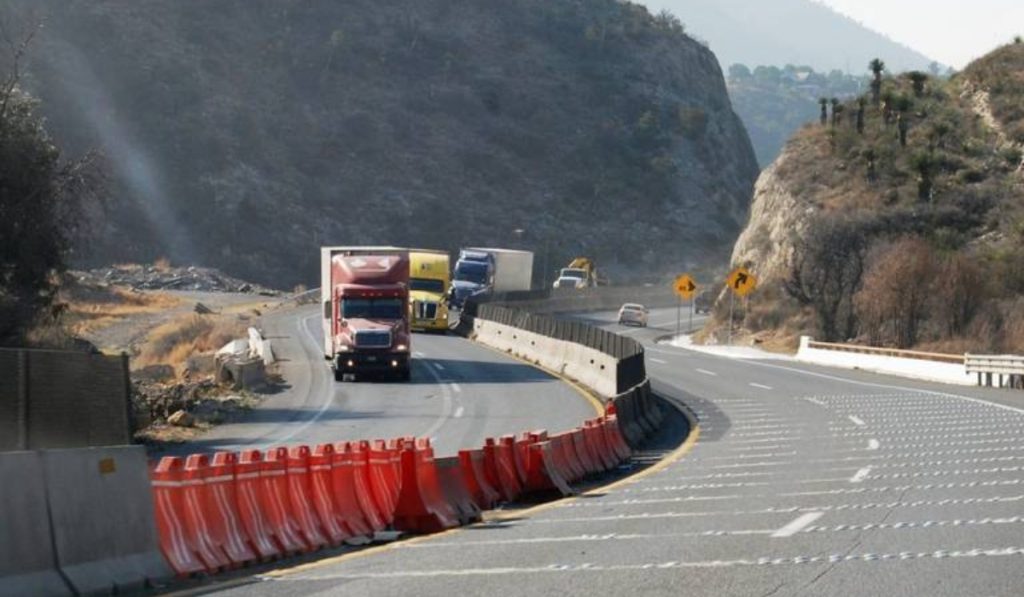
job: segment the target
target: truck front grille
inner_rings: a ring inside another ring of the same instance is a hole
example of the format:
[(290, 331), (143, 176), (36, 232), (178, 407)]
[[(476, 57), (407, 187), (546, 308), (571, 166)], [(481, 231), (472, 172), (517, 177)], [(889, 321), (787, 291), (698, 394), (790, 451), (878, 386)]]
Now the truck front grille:
[(415, 315), (418, 320), (433, 320), (437, 317), (438, 305), (436, 302), (416, 302), (417, 307)]
[(384, 330), (368, 330), (364, 331), (356, 331), (355, 336), (355, 346), (359, 348), (389, 348), (391, 345), (391, 335), (390, 331)]

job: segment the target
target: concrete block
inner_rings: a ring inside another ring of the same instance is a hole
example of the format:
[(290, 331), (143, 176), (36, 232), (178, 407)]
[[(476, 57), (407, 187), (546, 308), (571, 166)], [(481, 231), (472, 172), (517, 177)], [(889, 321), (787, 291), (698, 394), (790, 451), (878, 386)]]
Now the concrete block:
[(159, 550), (152, 497), (144, 448), (140, 446), (111, 447), (43, 451), (42, 456), (50, 506), (55, 550), (59, 568), (78, 594), (106, 594), (130, 591), (171, 578), (172, 574)]
[(55, 596), (73, 594), (57, 570), (48, 514), (42, 460), (38, 452), (0, 452), (0, 552), (0, 597), (21, 597), (27, 595)]

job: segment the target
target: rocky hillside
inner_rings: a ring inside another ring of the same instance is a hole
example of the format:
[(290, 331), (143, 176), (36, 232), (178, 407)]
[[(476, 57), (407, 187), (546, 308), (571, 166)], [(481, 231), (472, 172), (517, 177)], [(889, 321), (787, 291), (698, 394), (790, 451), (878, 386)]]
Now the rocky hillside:
[(808, 125), (789, 141), (780, 157), (763, 172), (756, 185), (750, 221), (734, 248), (733, 262), (751, 264), (760, 276), (764, 290), (751, 304), (744, 324), (752, 331), (771, 330), (902, 346), (923, 346), (953, 350), (1024, 350), (1024, 110), (1024, 43), (1003, 46), (950, 80), (908, 75), (880, 78), (866, 95), (845, 102), (828, 114), (827, 124)]
[(214, 0), (209, 2), (16, 0), (0, 9), (23, 24), (46, 18), (26, 60), (24, 86), (39, 98), (53, 136), (74, 150), (99, 149), (107, 160), (112, 209), (91, 252), (93, 262), (169, 260), (217, 267), (242, 278), (277, 287), (315, 281), (318, 244), (390, 243), (448, 248), (481, 243), (533, 248), (552, 269), (578, 253), (595, 257), (614, 279), (676, 271), (683, 264), (725, 257), (745, 218), (757, 166), (747, 135), (731, 108), (716, 57), (686, 35), (672, 18), (653, 18), (644, 8), (615, 0), (512, 0), (496, 3), (425, 0), (322, 2), (291, 0)]

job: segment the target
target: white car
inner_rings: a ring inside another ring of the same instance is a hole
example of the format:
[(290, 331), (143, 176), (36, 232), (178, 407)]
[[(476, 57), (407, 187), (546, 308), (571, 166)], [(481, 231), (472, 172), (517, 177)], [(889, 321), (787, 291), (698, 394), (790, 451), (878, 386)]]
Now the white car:
[(618, 315), (618, 323), (624, 325), (637, 325), (643, 327), (647, 327), (648, 323), (648, 309), (642, 305), (633, 303), (625, 303), (620, 309)]

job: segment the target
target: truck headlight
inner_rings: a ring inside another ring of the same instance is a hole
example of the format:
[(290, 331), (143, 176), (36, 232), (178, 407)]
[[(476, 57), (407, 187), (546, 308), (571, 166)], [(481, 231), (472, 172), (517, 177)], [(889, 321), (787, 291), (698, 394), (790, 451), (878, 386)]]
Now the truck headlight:
[(403, 352), (408, 350), (408, 346), (405, 344), (399, 344), (396, 346), (396, 350), (400, 352)]
[(350, 350), (350, 347), (347, 345), (340, 345), (336, 348), (338, 352), (346, 352)]

